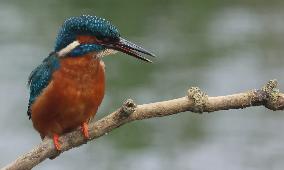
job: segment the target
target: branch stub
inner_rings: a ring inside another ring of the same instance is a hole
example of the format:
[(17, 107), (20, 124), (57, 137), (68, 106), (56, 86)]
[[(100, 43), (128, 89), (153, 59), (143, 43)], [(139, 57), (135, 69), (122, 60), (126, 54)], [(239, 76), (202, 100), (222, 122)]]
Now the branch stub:
[(123, 104), (121, 108), (121, 112), (124, 116), (128, 116), (134, 112), (137, 106), (132, 99), (127, 99)]
[(268, 98), (267, 99), (266, 107), (272, 110), (277, 110), (277, 106), (279, 95), (279, 89), (277, 89), (277, 87), (278, 83), (276, 79), (272, 80), (271, 80), (261, 89), (266, 93), (267, 93)]

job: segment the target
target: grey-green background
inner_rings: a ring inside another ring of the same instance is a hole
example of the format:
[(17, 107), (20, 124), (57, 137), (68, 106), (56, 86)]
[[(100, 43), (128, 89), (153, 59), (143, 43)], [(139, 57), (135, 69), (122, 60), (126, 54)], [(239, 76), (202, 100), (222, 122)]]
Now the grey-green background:
[[(213, 0), (183, 0), (179, 1), (147, 0), (136, 1), (132, 0), (90, 0), (86, 1), (66, 0), (58, 0), (2, 1), (0, 3), (0, 95), (0, 167), (5, 165), (40, 142), (40, 138), (26, 115), (28, 92), (26, 85), (28, 75), (53, 48), (56, 35), (59, 27), (66, 18), (83, 14), (97, 15), (108, 19), (119, 28), (122, 35), (132, 41), (140, 44), (158, 54), (154, 64), (146, 64), (120, 53), (105, 58), (107, 77), (107, 89), (105, 98), (98, 114), (97, 119), (118, 108), (125, 99), (130, 98), (141, 104), (184, 96), (189, 86), (199, 86), (210, 95), (224, 95), (261, 87), (267, 80), (275, 78), (279, 80), (280, 89), (284, 89), (284, 47), (284, 1), (241, 0), (237, 1)], [(200, 115), (188, 112), (172, 116), (130, 123), (88, 144), (65, 153), (55, 160), (47, 160), (35, 168), (39, 170), (56, 169), (81, 169), (118, 170), (133, 169), (137, 170), (208, 169), (252, 170), (283, 169), (284, 165), (284, 115), (281, 111), (273, 112), (261, 107), (255, 107), (242, 110), (222, 111)]]

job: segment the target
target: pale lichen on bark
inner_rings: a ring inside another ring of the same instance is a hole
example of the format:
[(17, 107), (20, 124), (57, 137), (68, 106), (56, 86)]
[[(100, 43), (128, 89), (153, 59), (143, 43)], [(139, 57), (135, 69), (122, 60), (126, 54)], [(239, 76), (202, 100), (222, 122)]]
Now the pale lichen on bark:
[(203, 113), (204, 109), (205, 108), (208, 101), (208, 95), (202, 91), (201, 90), (199, 87), (191, 87), (188, 91), (188, 96), (189, 100), (193, 100), (194, 106), (192, 109), (192, 112), (201, 113)]

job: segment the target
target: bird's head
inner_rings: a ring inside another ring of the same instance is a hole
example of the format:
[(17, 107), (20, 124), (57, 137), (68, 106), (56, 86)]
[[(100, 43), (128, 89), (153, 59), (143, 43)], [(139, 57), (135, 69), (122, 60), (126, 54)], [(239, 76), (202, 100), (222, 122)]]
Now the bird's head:
[(55, 47), (55, 51), (58, 55), (62, 57), (67, 56), (73, 57), (82, 56), (89, 53), (95, 53), (99, 57), (107, 55), (120, 51), (127, 54), (142, 60), (149, 62), (152, 61), (142, 56), (141, 54), (145, 54), (151, 56), (155, 56), (154, 54), (135, 44), (122, 38), (119, 33), (118, 29), (114, 26), (108, 21), (104, 19), (95, 16), (85, 15), (77, 17), (72, 17), (66, 20), (60, 29), (57, 37)]

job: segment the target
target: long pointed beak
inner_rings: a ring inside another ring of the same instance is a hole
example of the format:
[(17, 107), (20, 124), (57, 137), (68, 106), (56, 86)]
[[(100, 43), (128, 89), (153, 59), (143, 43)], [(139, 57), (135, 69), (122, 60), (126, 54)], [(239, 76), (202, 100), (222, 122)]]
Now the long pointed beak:
[(113, 49), (119, 51), (120, 51), (134, 57), (144, 61), (152, 63), (152, 61), (147, 58), (143, 57), (142, 54), (145, 54), (152, 57), (156, 57), (154, 56), (156, 55), (147, 50), (125, 39), (121, 38), (119, 38), (119, 41), (113, 42), (108, 43), (104, 44), (107, 48)]

